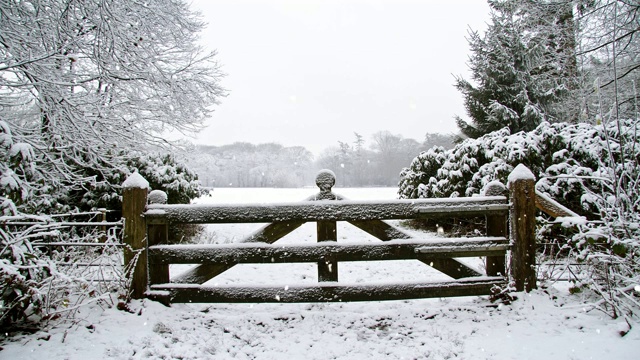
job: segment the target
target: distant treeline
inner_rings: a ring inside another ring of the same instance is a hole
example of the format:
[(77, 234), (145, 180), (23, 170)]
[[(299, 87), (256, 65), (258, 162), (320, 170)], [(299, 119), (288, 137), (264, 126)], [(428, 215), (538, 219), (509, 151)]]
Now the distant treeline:
[(314, 185), (315, 176), (318, 170), (326, 168), (336, 172), (337, 186), (359, 187), (364, 186), (396, 186), (400, 179), (399, 175), (403, 167), (407, 166), (416, 155), (435, 146), (440, 146), (446, 149), (453, 147), (454, 135), (427, 133), (421, 142), (384, 131), (380, 131), (373, 135), (370, 143), (366, 147), (366, 140), (359, 134), (354, 132), (354, 140), (350, 142), (338, 141), (337, 145), (326, 148), (317, 158), (308, 150), (301, 146), (288, 147), (275, 143), (254, 144), (241, 142), (220, 146), (197, 145), (190, 150), (185, 159), (189, 167), (198, 174), (201, 184), (207, 187), (297, 187)]

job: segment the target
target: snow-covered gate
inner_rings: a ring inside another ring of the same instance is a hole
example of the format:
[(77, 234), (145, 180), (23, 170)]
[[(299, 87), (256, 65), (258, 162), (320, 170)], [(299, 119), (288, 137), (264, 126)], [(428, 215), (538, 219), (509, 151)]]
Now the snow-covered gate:
[[(496, 286), (503, 287), (510, 282), (518, 291), (536, 288), (535, 260), (535, 178), (527, 168), (521, 165), (510, 175), (508, 199), (506, 187), (498, 183), (491, 184), (483, 196), (459, 198), (380, 201), (349, 201), (331, 192), (336, 177), (329, 171), (321, 171), (316, 180), (321, 192), (300, 203), (227, 205), (166, 205), (166, 194), (152, 190), (147, 206), (147, 182), (135, 173), (124, 183), (123, 212), (125, 219), (125, 241), (128, 245), (124, 261), (132, 266), (132, 290), (134, 298), (149, 297), (166, 303), (189, 302), (311, 302), (388, 300), (439, 297), (490, 295)], [(344, 261), (402, 260), (416, 259), (450, 276), (452, 281), (433, 283), (428, 282), (376, 285), (345, 285), (338, 281), (338, 263)], [(294, 262), (313, 262), (318, 264), (318, 285), (280, 287), (258, 286), (202, 286), (206, 282), (239, 263), (289, 263)], [(391, 219), (418, 219), (469, 216), (486, 216), (487, 237), (449, 239), (445, 241), (413, 237), (383, 221)], [(176, 224), (206, 224), (210, 223), (270, 223), (238, 243), (215, 245), (168, 245), (168, 228)], [(345, 244), (336, 242), (336, 221), (346, 221), (379, 239), (380, 243)], [(274, 243), (306, 222), (317, 222), (317, 244), (283, 245)], [(486, 256), (485, 275), (467, 266), (455, 258)], [(199, 264), (186, 273), (169, 278), (169, 264)], [(505, 258), (508, 252), (510, 261), (507, 268)]]

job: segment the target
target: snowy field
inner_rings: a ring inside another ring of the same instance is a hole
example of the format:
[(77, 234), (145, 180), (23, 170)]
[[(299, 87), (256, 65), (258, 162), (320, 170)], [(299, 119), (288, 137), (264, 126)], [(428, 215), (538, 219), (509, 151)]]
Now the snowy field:
[[(169, 308), (149, 300), (135, 301), (131, 304), (132, 313), (95, 306), (83, 307), (74, 320), (35, 334), (22, 336), (1, 343), (0, 359), (351, 359), (640, 359), (640, 332), (637, 325), (622, 338), (619, 334), (627, 325), (589, 308), (580, 295), (570, 295), (564, 282), (529, 294), (516, 294), (519, 299), (510, 305), (493, 304), (484, 297), (475, 297), (378, 302), (299, 304), (177, 304)], [(340, 280), (345, 282), (368, 283), (390, 281), (445, 280), (445, 276), (416, 261), (362, 263), (339, 263)], [(317, 275), (314, 265), (270, 265), (239, 265), (213, 280), (210, 284), (280, 284), (316, 283)], [(316, 188), (302, 189), (216, 189), (211, 196), (198, 201), (225, 203), (288, 202), (301, 200), (317, 192)], [(261, 225), (254, 224), (208, 225), (206, 242), (231, 242), (248, 235)], [(338, 193), (355, 200), (396, 198), (396, 188), (334, 189)], [(378, 241), (354, 227), (338, 223), (338, 241)], [(280, 242), (315, 242), (315, 224), (305, 224)], [(479, 259), (468, 259), (472, 266), (481, 266)], [(174, 266), (171, 274), (182, 272), (184, 267)]]

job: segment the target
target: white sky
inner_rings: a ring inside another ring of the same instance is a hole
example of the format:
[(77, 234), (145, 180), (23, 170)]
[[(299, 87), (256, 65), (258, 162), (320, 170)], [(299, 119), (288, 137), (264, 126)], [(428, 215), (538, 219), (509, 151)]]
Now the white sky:
[(218, 59), (226, 75), (221, 85), (230, 91), (207, 122), (208, 128), (198, 135), (195, 143), (219, 146), (237, 141), (256, 143), (275, 142), (288, 146), (300, 145), (316, 153), (341, 141), (353, 142), (355, 131), (364, 136), (368, 147), (373, 133), (384, 130), (421, 141), (427, 132), (451, 133), (456, 131), (454, 115), (466, 116), (460, 93), (453, 87), (454, 75), (468, 76), (467, 61), (469, 49), (466, 39), (468, 29), (485, 30), (489, 10), (485, 0), (458, 0), (452, 1), (410, 0), (324, 0), (193, 0), (193, 9), (201, 11), (208, 26), (201, 36), (207, 47), (218, 51)]

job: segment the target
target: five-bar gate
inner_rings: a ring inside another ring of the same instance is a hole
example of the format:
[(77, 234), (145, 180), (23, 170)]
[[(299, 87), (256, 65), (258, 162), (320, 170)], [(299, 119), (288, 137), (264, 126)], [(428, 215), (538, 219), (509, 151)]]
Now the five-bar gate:
[[(153, 190), (147, 197), (146, 182), (136, 173), (124, 183), (123, 212), (125, 219), (125, 242), (129, 245), (124, 260), (131, 264), (132, 294), (134, 298), (149, 297), (166, 303), (187, 302), (316, 302), (385, 300), (480, 295), (490, 295), (494, 287), (503, 287), (510, 282), (517, 291), (535, 289), (535, 179), (529, 170), (520, 164), (509, 177), (509, 191), (499, 183), (490, 184), (484, 196), (457, 198), (377, 201), (350, 201), (331, 192), (336, 177), (329, 170), (321, 171), (316, 180), (321, 192), (299, 203), (228, 205), (168, 205), (163, 203), (166, 196)], [(450, 276), (452, 281), (366, 285), (341, 284), (339, 280), (339, 262), (347, 261), (400, 260), (415, 259)], [(243, 263), (287, 263), (312, 262), (318, 266), (318, 284), (301, 286), (220, 286), (210, 287), (201, 285), (234, 266)], [(487, 237), (437, 239), (427, 236), (413, 237), (383, 221), (393, 219), (417, 219), (485, 216), (487, 226)], [(213, 223), (269, 223), (258, 231), (237, 243), (213, 245), (168, 245), (169, 228), (178, 224), (208, 224)], [(379, 239), (381, 243), (338, 243), (336, 233), (336, 221), (346, 221)], [(274, 244), (306, 222), (317, 222), (317, 244)], [(466, 265), (456, 258), (486, 256), (485, 274)], [(180, 276), (169, 276), (169, 264), (199, 264)], [(510, 261), (506, 264), (505, 257), (508, 253)]]

